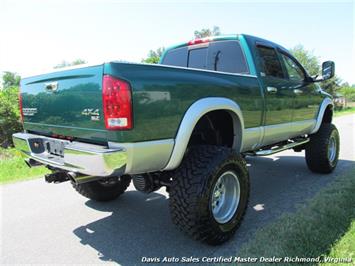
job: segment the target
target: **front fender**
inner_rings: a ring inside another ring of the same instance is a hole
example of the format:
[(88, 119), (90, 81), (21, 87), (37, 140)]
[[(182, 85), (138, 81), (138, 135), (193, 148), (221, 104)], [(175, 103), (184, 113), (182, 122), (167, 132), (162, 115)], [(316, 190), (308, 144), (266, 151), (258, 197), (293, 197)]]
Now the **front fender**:
[(326, 110), (328, 106), (334, 106), (332, 99), (328, 97), (326, 97), (322, 102), (320, 106), (316, 121), (315, 127), (312, 130), (310, 134), (312, 134), (316, 133), (319, 129), (322, 123), (323, 118), (325, 111)]

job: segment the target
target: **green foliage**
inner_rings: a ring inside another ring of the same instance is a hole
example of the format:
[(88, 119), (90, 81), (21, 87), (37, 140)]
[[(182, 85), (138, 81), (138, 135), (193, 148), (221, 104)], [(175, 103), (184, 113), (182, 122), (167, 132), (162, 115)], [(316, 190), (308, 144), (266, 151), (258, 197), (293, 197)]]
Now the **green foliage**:
[(0, 161), (7, 160), (11, 159), (17, 156), (19, 156), (19, 152), (14, 148), (10, 148), (6, 149), (0, 147)]
[[(150, 50), (147, 58), (141, 60), (142, 63), (158, 64), (163, 53), (164, 53), (165, 49), (164, 47), (161, 47), (156, 50)], [(194, 31), (194, 37), (197, 38), (202, 38), (210, 36), (217, 36), (221, 34), (220, 29), (218, 26), (214, 26), (212, 29), (204, 28), (203, 29)]]
[(162, 55), (165, 50), (165, 48), (163, 47), (159, 47), (158, 49), (154, 51), (155, 50), (150, 50), (147, 58), (141, 60), (142, 63), (158, 64), (160, 59)]
[[(330, 185), (323, 189), (303, 205), (299, 206), (295, 213), (285, 213), (274, 222), (257, 230), (253, 238), (239, 250), (238, 256), (243, 257), (292, 257), (311, 258), (311, 257), (340, 255), (340, 257), (351, 257), (354, 262), (355, 256), (352, 235), (353, 237), (353, 226), (350, 227), (353, 222), (355, 215), (355, 179), (353, 178), (355, 173), (355, 168), (350, 168), (336, 178)], [(344, 240), (337, 241), (346, 233)], [(297, 264), (284, 263), (281, 265), (295, 265)], [(330, 252), (331, 246), (335, 247)], [(315, 265), (310, 263), (306, 265)]]
[(355, 87), (346, 86), (342, 86), (339, 91), (348, 101), (351, 101), (355, 102)]
[[(345, 258), (350, 257), (355, 258), (355, 221), (353, 221), (349, 229), (343, 237), (334, 245), (332, 247), (331, 251), (329, 252), (329, 256), (333, 258)], [(335, 264), (333, 263), (328, 263), (323, 265), (324, 266), (330, 266)]]
[[(315, 54), (311, 51), (306, 50), (303, 46), (303, 45), (300, 45), (300, 44), (289, 50), (294, 56), (302, 65), (305, 68), (309, 75), (313, 76), (322, 74), (321, 73), (321, 65), (318, 57), (314, 55)], [(335, 75), (334, 77), (328, 80), (321, 82), (321, 87), (326, 91), (334, 96), (336, 92), (340, 87), (341, 79)]]
[(335, 111), (334, 115), (337, 117), (345, 115), (355, 114), (355, 107), (346, 107), (339, 109), (335, 109)]
[(79, 58), (80, 59), (73, 60), (75, 61), (69, 62), (64, 60), (59, 64), (53, 67), (56, 68), (54, 69), (61, 68), (71, 66), (73, 66), (82, 64), (86, 64), (88, 62), (84, 60)]
[(2, 77), (3, 81), (2, 83), (3, 87), (3, 89), (6, 89), (12, 87), (19, 87), (20, 83), (21, 77), (15, 73), (7, 71), (5, 71)]
[(337, 76), (335, 75), (334, 77), (328, 80), (321, 82), (321, 87), (326, 91), (332, 95), (335, 96), (340, 88), (341, 79)]
[(213, 29), (204, 28), (200, 30), (195, 30), (194, 33), (194, 37), (197, 38), (202, 38), (212, 36), (216, 36), (221, 35), (220, 28), (218, 26), (214, 26)]
[(306, 70), (307, 71), (309, 75), (313, 76), (319, 74), (321, 70), (320, 62), (318, 57), (313, 54), (313, 52), (307, 50), (303, 47), (304, 46), (300, 44), (293, 47), (295, 48), (290, 49), (291, 54), (297, 59)]
[(12, 134), (16, 132), (22, 131), (22, 125), (20, 119), (20, 114), (18, 101), (19, 87), (7, 87), (0, 91), (0, 146), (5, 147), (12, 145)]
[(26, 164), (21, 156), (20, 152), (12, 148), (4, 149), (0, 148), (0, 184), (8, 183), (23, 180), (33, 179), (33, 178), (42, 176), (45, 174), (49, 173), (49, 170), (43, 166), (39, 167), (29, 168)]

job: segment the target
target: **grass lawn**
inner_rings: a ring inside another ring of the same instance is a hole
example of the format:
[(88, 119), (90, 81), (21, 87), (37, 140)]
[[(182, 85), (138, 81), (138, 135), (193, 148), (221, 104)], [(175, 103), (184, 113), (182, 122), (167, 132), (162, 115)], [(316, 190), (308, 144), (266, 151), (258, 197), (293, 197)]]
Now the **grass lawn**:
[[(265, 227), (258, 230), (253, 238), (248, 243), (243, 246), (238, 254), (241, 257), (270, 257), (274, 256), (283, 258), (286, 257), (315, 258), (320, 257), (352, 258), (352, 263), (355, 262), (355, 174), (355, 168), (352, 168), (344, 174), (338, 177), (328, 186), (318, 193), (304, 205), (300, 206), (296, 212), (291, 214), (285, 214), (276, 221)], [(284, 261), (282, 265), (298, 265), (298, 263), (286, 263)], [(313, 262), (304, 265), (317, 265), (318, 263)]]
[[(332, 248), (329, 254), (329, 256), (334, 258), (351, 257), (353, 258), (353, 264), (355, 264), (355, 221), (353, 221), (350, 228), (347, 232)], [(328, 266), (333, 265), (335, 264), (329, 263), (324, 263), (326, 264), (321, 264)]]
[(24, 160), (19, 153), (14, 149), (0, 149), (0, 184), (9, 183), (22, 180), (26, 180), (31, 179), (42, 176), (50, 172), (44, 167), (40, 167), (30, 168), (25, 164)]
[(352, 114), (354, 114), (355, 112), (355, 107), (351, 107), (337, 111), (336, 110), (334, 114), (335, 116), (335, 117), (343, 115)]

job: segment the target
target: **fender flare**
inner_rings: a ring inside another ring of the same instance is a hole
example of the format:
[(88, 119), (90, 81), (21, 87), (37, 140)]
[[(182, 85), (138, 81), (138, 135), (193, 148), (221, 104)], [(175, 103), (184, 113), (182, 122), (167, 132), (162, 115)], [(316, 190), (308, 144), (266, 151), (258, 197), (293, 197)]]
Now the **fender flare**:
[(310, 134), (312, 134), (316, 133), (319, 129), (322, 123), (323, 118), (325, 111), (328, 106), (334, 106), (332, 99), (327, 97), (328, 98), (323, 99), (323, 100), (320, 106), (318, 114), (316, 121), (316, 123)]
[(233, 148), (240, 152), (242, 148), (244, 129), (244, 122), (241, 110), (238, 104), (231, 100), (227, 98), (219, 97), (209, 97), (198, 100), (191, 105), (185, 113), (183, 118), (180, 124), (175, 140), (174, 147), (171, 155), (169, 161), (163, 170), (171, 170), (177, 168), (180, 164), (183, 158), (189, 141), (193, 131), (196, 125), (202, 116), (209, 112), (217, 110), (223, 110), (227, 111), (231, 114), (233, 121), (233, 127), (234, 135)]

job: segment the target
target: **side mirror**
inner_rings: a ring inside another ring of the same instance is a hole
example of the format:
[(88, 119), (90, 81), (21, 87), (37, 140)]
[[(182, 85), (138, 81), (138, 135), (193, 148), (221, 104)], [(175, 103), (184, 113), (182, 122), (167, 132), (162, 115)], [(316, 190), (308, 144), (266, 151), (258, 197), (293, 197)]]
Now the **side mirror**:
[(320, 77), (317, 75), (312, 77), (312, 81), (315, 82), (321, 82), (329, 79), (333, 77), (335, 73), (335, 65), (333, 61), (326, 61), (322, 63), (322, 76)]
[(327, 80), (333, 77), (335, 73), (335, 65), (333, 61), (326, 61), (322, 63), (322, 78), (323, 80)]

